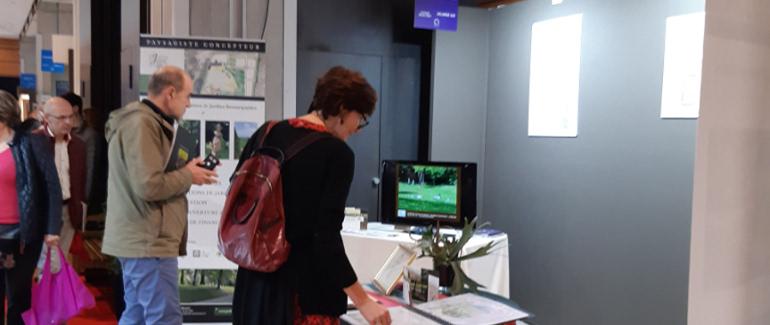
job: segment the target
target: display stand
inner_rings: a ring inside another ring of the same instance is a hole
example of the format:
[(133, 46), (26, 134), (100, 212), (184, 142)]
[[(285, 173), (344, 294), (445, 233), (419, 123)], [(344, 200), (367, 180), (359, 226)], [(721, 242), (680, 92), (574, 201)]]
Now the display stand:
[(406, 232), (410, 232), (412, 228), (412, 226), (408, 225), (394, 225), (394, 230), (397, 231)]

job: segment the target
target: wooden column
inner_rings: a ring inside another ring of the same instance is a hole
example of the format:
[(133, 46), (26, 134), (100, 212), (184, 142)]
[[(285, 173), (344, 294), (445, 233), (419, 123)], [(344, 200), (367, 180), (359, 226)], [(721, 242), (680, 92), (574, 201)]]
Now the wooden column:
[(18, 39), (12, 39), (0, 38), (0, 76), (18, 78), (20, 75), (20, 64), (19, 43)]

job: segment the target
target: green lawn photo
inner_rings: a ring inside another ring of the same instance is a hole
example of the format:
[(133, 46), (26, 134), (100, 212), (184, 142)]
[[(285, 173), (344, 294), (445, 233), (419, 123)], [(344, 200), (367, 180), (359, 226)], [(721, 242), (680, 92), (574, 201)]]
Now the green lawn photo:
[(219, 288), (215, 286), (203, 286), (179, 285), (180, 299), (180, 303), (188, 303), (201, 302), (232, 295), (234, 291), (234, 286), (223, 286)]
[(249, 138), (236, 138), (235, 157), (234, 155), (235, 159), (237, 159), (241, 156), (242, 152), (249, 140)]
[(457, 214), (457, 186), (458, 170), (456, 167), (434, 166), (406, 165), (400, 165), (398, 177), (398, 209), (419, 212), (451, 214)]
[(235, 140), (234, 155), (234, 159), (239, 159), (246, 145), (253, 134), (258, 130), (259, 124), (255, 122), (238, 121), (234, 123), (234, 136)]
[(232, 270), (184, 270), (178, 270), (180, 301), (184, 303), (209, 302), (218, 302), (231, 301), (234, 290), (236, 271)]
[(405, 182), (399, 182), (398, 210), (403, 210), (452, 214), (456, 214), (457, 207), (456, 196), (457, 194), (456, 185), (444, 185), (440, 186), (420, 185), (411, 185)]

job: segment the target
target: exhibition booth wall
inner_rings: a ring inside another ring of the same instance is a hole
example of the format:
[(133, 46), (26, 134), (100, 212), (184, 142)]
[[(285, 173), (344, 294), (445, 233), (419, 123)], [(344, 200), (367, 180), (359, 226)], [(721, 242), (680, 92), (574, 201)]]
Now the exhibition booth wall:
[[(770, 261), (765, 256), (768, 207), (762, 194), (770, 190), (767, 127), (759, 123), (767, 120), (769, 24), (767, 0), (749, 0), (736, 4), (729, 0), (654, 0), (646, 1), (568, 0), (556, 6), (545, 0), (522, 1), (494, 10), (460, 7), (457, 32), (434, 32), (431, 64), (425, 64), (424, 55), (431, 52), (406, 22), (395, 14), (411, 10), (409, 1), (398, 1), (391, 5), (348, 0), (342, 9), (307, 0), (250, 2), (244, 7), (223, 8), (204, 1), (175, 1), (188, 5), (173, 8), (168, 29), (149, 33), (174, 37), (259, 38), (266, 23), (267, 72), (265, 120), (291, 117), (307, 109), (308, 96), (299, 94), (300, 77), (313, 78), (296, 67), (320, 62), (309, 59), (331, 56), (376, 62), (380, 111), (378, 146), (365, 152), (356, 148), (357, 160), (423, 159), (423, 132), (429, 133), (429, 160), (474, 162), (478, 164), (478, 214), (492, 226), (509, 234), (510, 298), (537, 315), (536, 324), (687, 324), (727, 323), (766, 324), (770, 302)], [(529, 130), (533, 24), (582, 13), (577, 137), (534, 137)], [(706, 29), (701, 119), (661, 119), (667, 17), (709, 11)], [(124, 0), (118, 15), (122, 22), (120, 50), (123, 64), (117, 69), (93, 69), (103, 73), (119, 69), (123, 102), (138, 99), (139, 61), (139, 3)], [(432, 71), (429, 118), (423, 116), (425, 69)], [(246, 21), (223, 19), (229, 13)], [(120, 106), (100, 104), (106, 111)]]
[[(685, 324), (687, 319), (690, 242), (697, 119), (661, 119), (661, 92), (663, 81), (666, 18), (704, 11), (705, 1), (594, 1), (567, 1), (555, 7), (548, 1), (521, 1), (493, 11), (460, 7), (458, 32), (437, 32), (435, 37), (431, 155), (432, 160), (459, 160), (480, 162), (480, 217), (510, 236), (511, 298), (535, 313), (540, 324), (588, 323), (593, 324)], [(580, 63), (577, 137), (528, 137), (532, 28), (534, 23), (582, 13), (582, 45)]]

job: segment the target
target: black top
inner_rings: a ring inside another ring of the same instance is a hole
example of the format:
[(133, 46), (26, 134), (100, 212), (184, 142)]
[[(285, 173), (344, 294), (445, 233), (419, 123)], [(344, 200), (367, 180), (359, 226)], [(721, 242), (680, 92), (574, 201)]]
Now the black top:
[[(289, 272), (293, 281), (291, 290), (298, 294), (300, 308), (303, 314), (320, 314), (338, 316), (345, 313), (347, 309), (347, 297), (342, 289), (354, 284), (358, 280), (346, 255), (340, 233), (344, 216), (345, 205), (354, 173), (355, 163), (354, 154), (345, 142), (333, 137), (327, 137), (314, 142), (285, 163), (282, 168), (282, 180), (287, 239), (292, 246), (287, 267), (282, 267), (277, 272)], [(279, 148), (284, 151), (307, 134), (317, 131), (295, 126), (283, 120), (272, 129), (266, 140), (266, 145)], [(237, 168), (243, 163), (256, 148), (255, 140), (258, 130), (245, 147)], [(263, 125), (260, 130), (267, 126)]]

